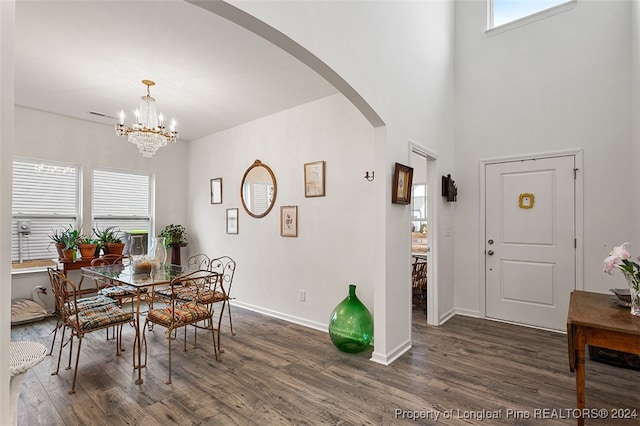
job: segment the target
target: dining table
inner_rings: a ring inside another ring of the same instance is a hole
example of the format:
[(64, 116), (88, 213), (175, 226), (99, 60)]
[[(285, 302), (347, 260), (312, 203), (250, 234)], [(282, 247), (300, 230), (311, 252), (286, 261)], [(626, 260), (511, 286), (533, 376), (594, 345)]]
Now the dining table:
[(136, 323), (138, 329), (135, 335), (133, 360), (134, 368), (138, 373), (138, 377), (135, 382), (138, 386), (143, 383), (141, 371), (146, 365), (142, 365), (140, 326), (141, 304), (144, 295), (149, 295), (154, 291), (155, 287), (162, 286), (168, 286), (174, 278), (195, 270), (184, 266), (167, 263), (156, 265), (149, 271), (145, 272), (137, 272), (134, 268), (134, 264), (125, 265), (119, 264), (115, 264), (85, 267), (82, 268), (83, 275), (106, 279), (111, 281), (116, 285), (128, 285), (133, 287), (136, 292), (131, 294), (134, 298)]

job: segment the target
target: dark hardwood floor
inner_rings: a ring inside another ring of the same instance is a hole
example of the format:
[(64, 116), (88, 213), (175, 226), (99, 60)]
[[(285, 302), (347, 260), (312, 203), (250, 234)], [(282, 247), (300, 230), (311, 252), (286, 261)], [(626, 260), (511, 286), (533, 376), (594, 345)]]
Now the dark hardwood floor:
[[(565, 335), (485, 320), (456, 316), (440, 327), (427, 326), (423, 312), (414, 309), (413, 349), (390, 366), (383, 366), (369, 360), (370, 351), (354, 355), (339, 352), (332, 345), (327, 334), (237, 308), (233, 310), (235, 337), (223, 327), (221, 363), (214, 360), (211, 341), (202, 332), (198, 334), (199, 348), (183, 352), (179, 343), (173, 346), (173, 384), (166, 385), (168, 358), (164, 332), (158, 328), (149, 334), (149, 358), (141, 386), (135, 385), (131, 356), (132, 329), (125, 330), (126, 353), (116, 359), (114, 342), (105, 340), (104, 332), (93, 333), (84, 340), (79, 367), (77, 394), (68, 395), (74, 371), (61, 369), (59, 376), (49, 375), (55, 368), (56, 356), (50, 356), (27, 373), (18, 404), (18, 425), (42, 425), (359, 425), (433, 424), (518, 425), (572, 425), (571, 411), (575, 406), (574, 376), (569, 370)], [(640, 408), (640, 372), (611, 366), (587, 360), (587, 407), (610, 410), (619, 408), (635, 410)], [(54, 319), (12, 328), (12, 340), (33, 340), (49, 346)], [(640, 419), (614, 420), (608, 418), (587, 420), (587, 425), (638, 425)]]

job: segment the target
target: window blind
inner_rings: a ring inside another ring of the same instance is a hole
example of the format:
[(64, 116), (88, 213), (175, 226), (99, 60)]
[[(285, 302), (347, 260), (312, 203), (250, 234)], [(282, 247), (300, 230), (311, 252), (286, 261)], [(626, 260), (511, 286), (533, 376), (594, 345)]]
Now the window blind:
[(92, 210), (94, 227), (103, 229), (109, 226), (117, 226), (121, 231), (126, 232), (137, 230), (150, 230), (151, 208), (151, 175), (145, 174), (95, 169), (93, 173)]
[[(79, 214), (78, 191), (78, 169), (76, 165), (30, 160), (14, 159), (13, 164), (12, 233), (11, 257), (13, 262), (19, 261), (57, 258), (57, 254), (49, 235), (55, 231), (69, 225), (76, 226)], [(29, 226), (30, 232), (26, 233), (18, 233), (19, 227), (23, 222)]]

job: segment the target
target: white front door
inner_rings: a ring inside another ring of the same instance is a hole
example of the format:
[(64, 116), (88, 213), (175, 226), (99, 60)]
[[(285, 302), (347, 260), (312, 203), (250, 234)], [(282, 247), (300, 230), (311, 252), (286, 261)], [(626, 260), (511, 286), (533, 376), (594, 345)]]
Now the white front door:
[(485, 216), (486, 220), (485, 263), (486, 285), (486, 317), (529, 325), (559, 330), (566, 330), (566, 318), (570, 293), (575, 287), (575, 156), (564, 156), (491, 164), (485, 165)]

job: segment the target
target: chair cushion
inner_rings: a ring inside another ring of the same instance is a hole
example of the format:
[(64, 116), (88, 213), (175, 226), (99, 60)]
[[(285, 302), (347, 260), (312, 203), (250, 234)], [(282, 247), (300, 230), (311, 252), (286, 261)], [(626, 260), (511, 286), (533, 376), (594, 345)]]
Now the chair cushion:
[(69, 319), (70, 325), (83, 331), (106, 327), (106, 326), (115, 325), (132, 321), (134, 316), (133, 312), (126, 311), (113, 304), (93, 308), (78, 312), (76, 315), (72, 315)]
[[(196, 287), (186, 287), (188, 288), (178, 287), (174, 289), (177, 299), (183, 301), (194, 301), (203, 304), (209, 304), (223, 301), (226, 298), (223, 292), (210, 290), (204, 290), (196, 291)], [(157, 293), (167, 298), (171, 298), (171, 288), (160, 290)]]
[(210, 318), (210, 315), (206, 307), (192, 303), (188, 303), (182, 306), (176, 306), (174, 310), (170, 307), (159, 309), (154, 309), (148, 312), (147, 319), (152, 322), (158, 324), (168, 327), (172, 325), (187, 324), (204, 320)]
[(112, 299), (103, 295), (98, 295), (94, 296), (86, 297), (77, 299), (77, 309), (81, 311), (83, 310), (90, 309), (95, 307), (108, 305), (115, 304), (115, 301)]
[(195, 287), (187, 287), (189, 288), (180, 289), (177, 293), (176, 298), (182, 301), (197, 302), (203, 304), (209, 304), (213, 303), (215, 299), (215, 293), (211, 290), (199, 290)]
[[(76, 310), (81, 311), (107, 305), (115, 305), (116, 301), (108, 297), (101, 295), (97, 295), (77, 299)], [(65, 313), (74, 315), (75, 311), (71, 312), (67, 309), (67, 305), (65, 305)]]
[[(120, 285), (118, 286), (113, 286), (105, 287), (99, 290), (99, 294), (109, 297), (119, 297), (135, 295), (137, 291), (136, 287), (129, 285)], [(148, 289), (142, 287), (141, 291), (144, 292)]]

